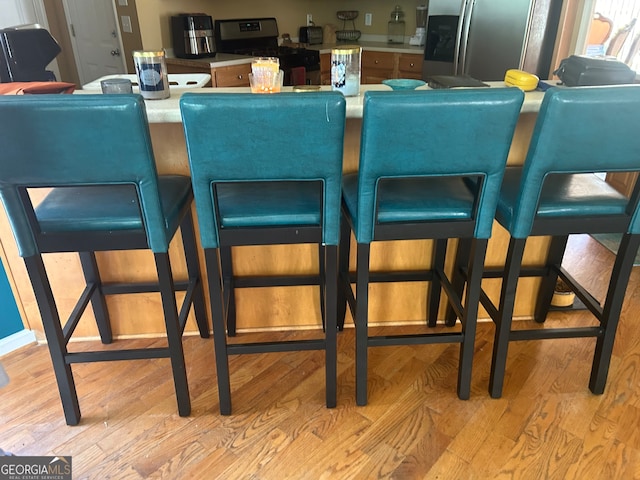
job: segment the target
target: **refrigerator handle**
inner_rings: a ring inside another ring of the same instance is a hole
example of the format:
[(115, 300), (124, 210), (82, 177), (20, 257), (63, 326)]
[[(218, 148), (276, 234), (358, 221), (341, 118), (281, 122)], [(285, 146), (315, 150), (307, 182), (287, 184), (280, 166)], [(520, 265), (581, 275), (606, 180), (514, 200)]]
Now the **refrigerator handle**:
[(460, 54), (462, 44), (463, 26), (465, 22), (467, 5), (469, 0), (463, 0), (462, 2), (457, 29), (454, 54), (454, 66), (453, 71), (454, 75), (458, 75)]
[(455, 71), (456, 75), (461, 75), (465, 74), (466, 66), (466, 60), (467, 54), (470, 25), (476, 0), (465, 0), (465, 4), (463, 7), (461, 14), (461, 19), (459, 27), (459, 56), (456, 57), (456, 66)]

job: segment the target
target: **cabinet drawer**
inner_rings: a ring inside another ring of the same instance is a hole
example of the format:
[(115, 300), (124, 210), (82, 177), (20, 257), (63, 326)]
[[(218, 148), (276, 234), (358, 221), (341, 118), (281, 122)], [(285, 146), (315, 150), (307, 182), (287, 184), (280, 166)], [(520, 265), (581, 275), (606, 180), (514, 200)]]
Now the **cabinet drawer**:
[(215, 83), (217, 87), (226, 87), (249, 86), (249, 80), (248, 75), (251, 71), (251, 63), (244, 64), (218, 68), (212, 70), (212, 76), (215, 75)]
[(394, 67), (394, 54), (385, 52), (369, 52), (365, 51), (362, 55), (362, 68), (377, 69), (382, 69), (386, 70), (393, 71)]
[(399, 76), (403, 78), (415, 78), (419, 79), (422, 75), (422, 55), (417, 55), (404, 54), (400, 55), (399, 62)]

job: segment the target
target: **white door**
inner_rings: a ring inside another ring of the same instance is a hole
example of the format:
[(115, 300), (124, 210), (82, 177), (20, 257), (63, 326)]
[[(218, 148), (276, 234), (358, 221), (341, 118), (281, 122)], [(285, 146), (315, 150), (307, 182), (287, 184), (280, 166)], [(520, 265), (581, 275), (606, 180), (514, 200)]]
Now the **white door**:
[(64, 0), (64, 4), (81, 85), (86, 84), (106, 75), (126, 72), (124, 61), (122, 57), (122, 48), (112, 0)]

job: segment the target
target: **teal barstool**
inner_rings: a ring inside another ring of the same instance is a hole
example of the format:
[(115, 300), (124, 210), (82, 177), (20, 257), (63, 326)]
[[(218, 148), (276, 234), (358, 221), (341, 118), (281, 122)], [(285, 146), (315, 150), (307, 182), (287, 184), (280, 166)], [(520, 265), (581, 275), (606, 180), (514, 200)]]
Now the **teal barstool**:
[[(523, 100), (522, 91), (503, 88), (453, 91), (369, 92), (365, 93), (359, 169), (358, 174), (345, 175), (343, 186), (343, 219), (340, 252), (341, 293), (339, 319), (344, 320), (347, 300), (356, 326), (356, 401), (359, 406), (367, 403), (368, 348), (377, 346), (437, 343), (461, 343), (458, 383), (458, 395), (462, 400), (469, 397), (479, 293), (487, 242), (490, 236), (499, 191), (513, 134)], [(462, 331), (439, 333), (427, 331), (414, 335), (370, 335), (368, 327), (368, 289), (370, 282), (427, 281), (431, 283), (427, 306), (428, 325), (435, 327), (442, 288), (461, 321)], [(376, 240), (433, 239), (432, 267), (408, 272), (369, 272), (370, 244)], [(468, 266), (469, 279), (464, 297), (455, 293), (444, 270), (447, 239), (468, 238), (472, 242)], [(352, 229), (357, 243), (356, 275), (351, 278), (348, 270), (350, 234)], [(465, 185), (465, 180), (479, 183), (479, 189), (473, 194)], [(355, 296), (351, 286), (354, 280), (356, 284)]]
[[(193, 198), (189, 177), (180, 176), (157, 176), (143, 99), (136, 95), (39, 95), (0, 97), (0, 195), (36, 296), (52, 360), (67, 423), (74, 426), (80, 419), (80, 410), (71, 367), (73, 363), (160, 358), (167, 358), (171, 361), (179, 414), (186, 417), (190, 412), (190, 400), (181, 338), (189, 311), (193, 306), (201, 337), (209, 336), (195, 237), (190, 209)], [(113, 337), (105, 299), (106, 295), (151, 292), (161, 293), (168, 346), (156, 348), (69, 352), (67, 345), (86, 307), (91, 303), (102, 342), (111, 343)], [(87, 284), (70, 317), (62, 326), (42, 256), (52, 252), (78, 252)], [(95, 251), (150, 249), (154, 255), (159, 281), (141, 284), (102, 283), (96, 262)], [(167, 247), (179, 228), (183, 242), (189, 279), (174, 283)], [(31, 189), (51, 189), (45, 198), (34, 206), (30, 194)], [(176, 290), (187, 291), (179, 313), (176, 304)]]
[[(493, 319), (496, 326), (489, 390), (492, 397), (501, 397), (510, 341), (586, 337), (596, 337), (596, 343), (589, 387), (594, 394), (602, 394), (605, 387), (616, 330), (629, 277), (640, 241), (640, 224), (638, 208), (639, 186), (637, 182), (630, 199), (623, 196), (604, 181), (596, 172), (640, 172), (640, 86), (618, 86), (612, 87), (549, 89), (542, 103), (524, 166), (507, 169), (496, 213), (497, 221), (511, 234), (504, 271), (487, 272), (487, 276), (502, 278), (501, 297), (496, 305), (483, 291), (482, 303)], [(535, 321), (542, 323), (546, 319), (558, 277), (566, 283), (600, 322), (595, 327), (512, 329), (512, 318), (518, 279), (526, 276), (543, 277), (535, 308)], [(602, 305), (561, 265), (569, 234), (620, 233), (622, 240), (615, 261), (606, 297)], [(522, 261), (526, 238), (542, 235), (552, 237), (546, 264), (543, 268), (522, 267)]]
[[(337, 251), (339, 235), (343, 143), (345, 123), (345, 100), (339, 92), (285, 93), (273, 95), (238, 94), (184, 94), (180, 102), (191, 171), (202, 246), (205, 251), (212, 311), (216, 363), (221, 414), (231, 414), (231, 397), (228, 355), (240, 354), (324, 349), (326, 369), (326, 405), (332, 407), (336, 405)], [(285, 286), (292, 285), (319, 285), (321, 311), (326, 328), (324, 338), (313, 340), (284, 341), (276, 338), (273, 342), (227, 344), (226, 328), (230, 336), (236, 335), (235, 288)], [(291, 244), (314, 243), (319, 246), (319, 275), (237, 276), (233, 273), (232, 246), (252, 245)]]

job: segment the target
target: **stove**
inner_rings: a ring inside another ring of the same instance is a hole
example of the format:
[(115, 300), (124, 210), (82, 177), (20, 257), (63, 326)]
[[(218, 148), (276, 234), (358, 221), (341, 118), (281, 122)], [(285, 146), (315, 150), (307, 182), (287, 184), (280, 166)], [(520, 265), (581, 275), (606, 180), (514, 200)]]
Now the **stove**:
[(279, 33), (276, 18), (266, 18), (219, 20), (214, 21), (214, 32), (217, 52), (244, 55), (255, 57), (263, 56), (268, 57), (277, 57), (280, 63), (280, 67), (284, 72), (284, 85), (305, 84), (320, 84), (320, 60), (319, 51), (315, 50), (278, 44)]

